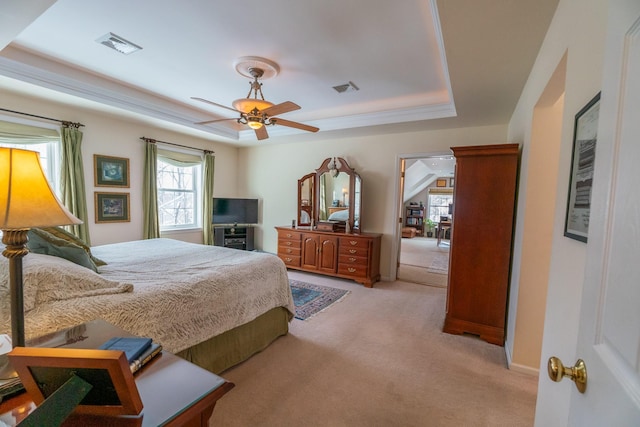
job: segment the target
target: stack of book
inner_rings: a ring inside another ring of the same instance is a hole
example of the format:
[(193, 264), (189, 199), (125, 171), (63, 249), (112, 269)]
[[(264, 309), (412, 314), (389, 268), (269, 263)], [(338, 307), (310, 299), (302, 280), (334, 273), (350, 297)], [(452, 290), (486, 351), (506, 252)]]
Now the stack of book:
[(24, 388), (19, 378), (17, 377), (6, 379), (0, 379), (0, 403), (6, 398), (8, 398), (24, 390)]
[(6, 334), (2, 334), (0, 337), (0, 402), (5, 398), (7, 398), (23, 390), (24, 389), (17, 375), (10, 364), (7, 355), (11, 351), (12, 347), (11, 338)]
[(154, 343), (151, 338), (133, 337), (113, 337), (98, 348), (108, 350), (119, 350), (125, 352), (126, 357), (129, 364), (131, 372), (135, 373), (162, 351), (162, 347), (159, 343)]

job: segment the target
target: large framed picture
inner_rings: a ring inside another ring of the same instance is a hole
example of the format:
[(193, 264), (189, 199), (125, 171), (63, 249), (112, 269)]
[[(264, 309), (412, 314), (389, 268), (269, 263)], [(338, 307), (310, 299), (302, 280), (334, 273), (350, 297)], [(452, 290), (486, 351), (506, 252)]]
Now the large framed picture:
[(129, 193), (119, 193), (97, 192), (95, 194), (95, 222), (98, 223), (123, 222), (130, 222), (129, 201)]
[(129, 188), (129, 159), (125, 158), (115, 157), (100, 155), (94, 155), (94, 184), (98, 187), (118, 187)]
[(575, 118), (573, 148), (566, 215), (565, 222), (564, 236), (584, 242), (588, 240), (589, 219), (595, 160), (600, 100), (599, 92), (586, 106), (577, 113)]

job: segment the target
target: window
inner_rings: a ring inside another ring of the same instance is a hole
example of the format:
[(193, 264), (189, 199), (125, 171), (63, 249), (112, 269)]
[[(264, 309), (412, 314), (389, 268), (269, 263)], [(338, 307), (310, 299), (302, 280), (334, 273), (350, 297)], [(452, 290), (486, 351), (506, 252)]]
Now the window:
[(41, 165), (49, 183), (58, 197), (61, 197), (60, 180), (61, 166), (60, 139), (57, 130), (3, 121), (0, 121), (0, 147), (15, 148), (39, 152), (40, 156)]
[(200, 186), (201, 176), (201, 165), (179, 166), (163, 158), (158, 158), (157, 166), (158, 215), (160, 228), (164, 230), (192, 228), (199, 227), (200, 223), (200, 208), (201, 190)]
[(428, 202), (429, 206), (429, 218), (436, 223), (440, 221), (440, 216), (449, 216), (449, 204), (453, 203), (453, 194), (433, 193), (434, 194), (429, 194), (429, 198)]

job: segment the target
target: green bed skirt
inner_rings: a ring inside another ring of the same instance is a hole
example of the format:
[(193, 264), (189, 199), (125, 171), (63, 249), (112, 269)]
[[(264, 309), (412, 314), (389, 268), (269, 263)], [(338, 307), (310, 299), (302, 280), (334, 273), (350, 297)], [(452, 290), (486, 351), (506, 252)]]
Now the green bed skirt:
[(277, 307), (263, 314), (254, 320), (194, 346), (177, 353), (178, 356), (214, 373), (219, 374), (225, 370), (249, 358), (253, 355), (263, 350), (277, 338), (288, 333), (288, 323), (291, 317), (291, 313), (283, 307)]

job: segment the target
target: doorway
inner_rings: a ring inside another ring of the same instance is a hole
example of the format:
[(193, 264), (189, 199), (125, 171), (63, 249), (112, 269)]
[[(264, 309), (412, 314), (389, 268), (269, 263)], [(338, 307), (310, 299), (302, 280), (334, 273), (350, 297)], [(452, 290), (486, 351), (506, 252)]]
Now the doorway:
[(398, 192), (398, 204), (399, 230), (396, 241), (398, 250), (396, 259), (392, 265), (396, 266), (396, 279), (408, 282), (440, 287), (446, 287), (448, 278), (449, 262), (450, 228), (437, 226), (451, 217), (450, 206), (453, 195), (455, 160), (451, 154), (424, 154), (404, 155), (399, 157)]

